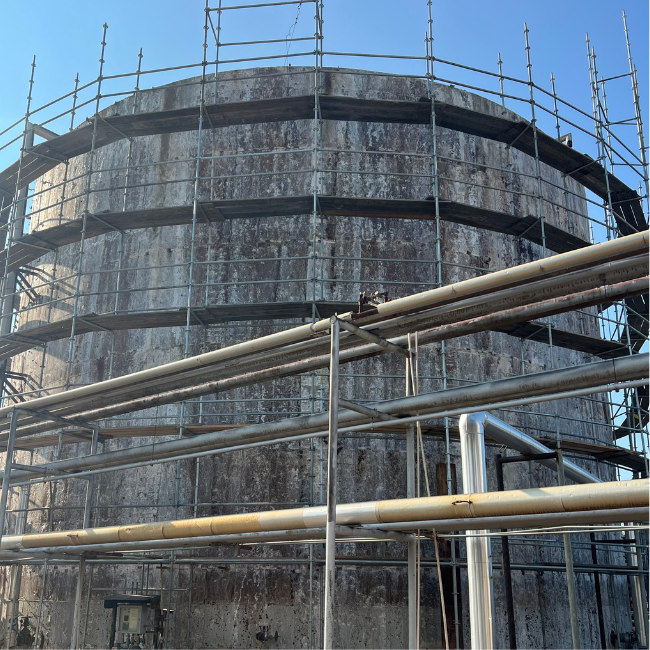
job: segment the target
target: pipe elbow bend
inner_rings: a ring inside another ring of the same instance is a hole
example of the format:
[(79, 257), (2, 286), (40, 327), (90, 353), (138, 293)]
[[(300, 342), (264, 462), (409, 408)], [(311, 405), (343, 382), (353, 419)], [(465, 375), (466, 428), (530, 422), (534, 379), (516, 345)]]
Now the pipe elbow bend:
[(485, 426), (488, 416), (486, 411), (460, 415), (459, 426), (461, 436), (466, 435), (475, 434), (484, 435)]

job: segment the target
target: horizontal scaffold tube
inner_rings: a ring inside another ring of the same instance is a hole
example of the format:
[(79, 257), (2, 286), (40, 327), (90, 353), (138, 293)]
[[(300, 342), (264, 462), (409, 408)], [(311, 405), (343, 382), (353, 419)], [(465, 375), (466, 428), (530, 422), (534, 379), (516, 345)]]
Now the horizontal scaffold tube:
[[(354, 319), (356, 325), (363, 325), (424, 310), (497, 291), (515, 287), (541, 279), (556, 276), (611, 261), (647, 253), (649, 234), (645, 231), (600, 244), (550, 257), (403, 298), (379, 305), (368, 314)], [(322, 336), (328, 331), (330, 323), (327, 319), (203, 354), (120, 377), (31, 400), (27, 405), (36, 411), (53, 410), (92, 396), (107, 396), (113, 391), (121, 391), (126, 394), (146, 382), (178, 378), (179, 374), (198, 373), (210, 366), (254, 354), (306, 341), (317, 336)], [(13, 406), (0, 408), (0, 421), (12, 411)], [(352, 320), (354, 316), (350, 313), (341, 317), (346, 320)], [(6, 431), (7, 425), (1, 424), (0, 428)]]
[[(594, 510), (648, 507), (648, 478), (628, 481), (494, 492), (389, 500), (339, 505), (336, 509), (336, 524), (345, 526), (443, 519), (457, 519), (571, 512)], [(326, 523), (326, 506), (278, 510), (152, 523), (105, 527), (2, 537), (0, 550), (22, 549), (144, 541), (271, 531), (298, 530), (324, 527)]]
[[(599, 386), (614, 382), (634, 381), (648, 377), (648, 353), (613, 360), (520, 376), (365, 405), (377, 411), (394, 415), (409, 415), (419, 413), (432, 413), (455, 407), (474, 407), (521, 397), (538, 397), (570, 390)], [(327, 412), (318, 414), (301, 416), (278, 421), (248, 425), (236, 429), (203, 434), (196, 437), (177, 439), (64, 460), (33, 466), (42, 474), (52, 474), (60, 477), (61, 473), (100, 468), (114, 468), (131, 463), (173, 457), (179, 455), (236, 446), (241, 444), (273, 440), (327, 430), (328, 416)], [(338, 423), (341, 427), (371, 422), (372, 418), (350, 410), (340, 410)], [(33, 477), (35, 474), (17, 469), (11, 472), (11, 483)]]

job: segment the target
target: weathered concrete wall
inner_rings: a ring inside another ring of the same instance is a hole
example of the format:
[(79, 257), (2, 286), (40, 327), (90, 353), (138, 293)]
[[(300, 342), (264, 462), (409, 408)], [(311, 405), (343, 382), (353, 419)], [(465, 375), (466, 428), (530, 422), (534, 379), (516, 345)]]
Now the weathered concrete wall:
[[(312, 299), (315, 282), (317, 299), (351, 301), (363, 289), (386, 290), (395, 298), (433, 287), (436, 281), (435, 223), (430, 221), (353, 218), (316, 218), (306, 215), (196, 225), (193, 305), (255, 303)], [(311, 566), (308, 546), (197, 550), (197, 566), (175, 565), (173, 607), (176, 611), (170, 647), (255, 647), (255, 634), (266, 624), (279, 633), (277, 647), (303, 647), (320, 643), (323, 550), (315, 545)], [(93, 524), (102, 525), (193, 516), (196, 489), (199, 516), (261, 508), (322, 502), (325, 450), (321, 440), (224, 454), (175, 464), (104, 475), (98, 481)], [(109, 234), (85, 241), (78, 313), (186, 307), (191, 238), (190, 225)], [(202, 143), (203, 156), (236, 155), (201, 162), (200, 200), (311, 194), (312, 152), (281, 154), (287, 150), (313, 147), (312, 120), (205, 130)], [(430, 130), (426, 126), (324, 121), (321, 142), (326, 149), (406, 152), (412, 156), (326, 152), (321, 158), (322, 178), (322, 194), (420, 199), (430, 195)], [(93, 165), (98, 171), (124, 168), (130, 145), (133, 165), (124, 198), (125, 170), (96, 173), (87, 209), (96, 212), (187, 204), (192, 202), (197, 132), (134, 138), (97, 150)], [(70, 372), (70, 386), (103, 380), (285, 328), (288, 323), (256, 322), (191, 329), (187, 352), (184, 328), (99, 332), (77, 337)], [(405, 647), (407, 642), (405, 566), (345, 565), (339, 571), (337, 636), (342, 647)], [(446, 344), (447, 385), (453, 386), (578, 364), (591, 359), (587, 355), (486, 332)], [(507, 152), (503, 144), (438, 128), (442, 198), (509, 212), (511, 206), (506, 172)], [(229, 392), (185, 406), (185, 423), (256, 422), (327, 407), (327, 376), (320, 373)], [(392, 437), (346, 437), (340, 452), (340, 500), (344, 502), (405, 496), (404, 440)], [(524, 240), (442, 222), (443, 282), (449, 283), (536, 259), (542, 249)], [(514, 579), (520, 647), (560, 647), (571, 642), (563, 575), (526, 573)], [(564, 416), (560, 419), (510, 412), (499, 415), (530, 432), (607, 438), (605, 409), (586, 401), (570, 400), (533, 407), (534, 412)], [(158, 568), (100, 565), (93, 569), (92, 592), (85, 639), (88, 647), (101, 647), (108, 639), (108, 622), (101, 600), (108, 594), (161, 586)], [(402, 361), (387, 357), (345, 366), (341, 394), (361, 401), (394, 397), (405, 393)], [(220, 75), (218, 101), (240, 101), (312, 93), (312, 73), (251, 79), (251, 70)], [(414, 100), (427, 94), (423, 81), (344, 72), (325, 72), (323, 87), (330, 94)], [(47, 647), (65, 647), (69, 640), (76, 569), (52, 568), (47, 584), (43, 625)], [(39, 378), (50, 388), (66, 384), (70, 344), (66, 339), (16, 357), (12, 368)], [(86, 205), (84, 176), (65, 185), (67, 201), (60, 209), (61, 189), (46, 192), (34, 202), (33, 230), (81, 216)], [(535, 160), (512, 150), (515, 214), (537, 214)], [(425, 569), (423, 578), (422, 647), (442, 647), (441, 619), (435, 569)], [(53, 294), (58, 303), (25, 313), (20, 324), (24, 329), (72, 315), (76, 277), (60, 280)], [(198, 85), (170, 86), (141, 93), (137, 110), (146, 111), (197, 105)], [(80, 522), (84, 486), (68, 481), (57, 486), (54, 518), (56, 529), (76, 527)], [(38, 268), (61, 279), (76, 273), (80, 246), (74, 243), (38, 260)], [(499, 105), (452, 87), (436, 86), (436, 98), (490, 114), (515, 116)], [(421, 350), (421, 392), (442, 388), (441, 348), (437, 345)], [(368, 559), (404, 559), (404, 544), (340, 545), (339, 554)], [(590, 578), (580, 577), (584, 645), (598, 645)], [(508, 468), (507, 487), (554, 484), (552, 472), (535, 467)], [(180, 406), (171, 405), (119, 420), (113, 425), (179, 423)], [(22, 612), (33, 613), (41, 581), (36, 569), (24, 569)], [(562, 328), (598, 336), (595, 319), (568, 314), (551, 319)], [(558, 550), (526, 546), (513, 549), (513, 562), (557, 560)], [(502, 581), (495, 579), (498, 646), (507, 644)], [(426, 440), (427, 460), (434, 493), (436, 464), (444, 461), (444, 443)], [(612, 628), (615, 603), (624, 599), (620, 578), (605, 596)], [(547, 222), (568, 229), (567, 211), (545, 204)], [(29, 513), (28, 530), (47, 530), (48, 509)], [(81, 176), (89, 167), (89, 154), (69, 162), (66, 178)], [(46, 508), (52, 504), (48, 489), (32, 489), (32, 506)], [(38, 182), (42, 189), (65, 179), (62, 165)], [(563, 191), (545, 184), (544, 197), (562, 206)], [(587, 221), (572, 215), (574, 234), (588, 238)], [(106, 114), (131, 113), (133, 98), (107, 109)], [(466, 641), (469, 637), (464, 581), (460, 612)], [(543, 177), (562, 187), (561, 174), (542, 164)], [(104, 442), (104, 450), (144, 443), (137, 439)], [(572, 196), (570, 209), (585, 215), (585, 201)], [(88, 453), (84, 444), (64, 449), (64, 456)], [(452, 458), (461, 479), (457, 445), (452, 442)], [(119, 269), (147, 268), (119, 273), (119, 286), (129, 288), (115, 297)], [(52, 458), (53, 449), (41, 449), (35, 459)], [(491, 452), (489, 489), (496, 489)], [(433, 547), (425, 542), (422, 555), (433, 558)], [(208, 557), (223, 558), (219, 563), (201, 564)], [(570, 189), (580, 195), (580, 186), (571, 181)], [(237, 565), (248, 557), (259, 564)], [(576, 556), (591, 561), (584, 550)], [(612, 474), (602, 466), (603, 479)]]

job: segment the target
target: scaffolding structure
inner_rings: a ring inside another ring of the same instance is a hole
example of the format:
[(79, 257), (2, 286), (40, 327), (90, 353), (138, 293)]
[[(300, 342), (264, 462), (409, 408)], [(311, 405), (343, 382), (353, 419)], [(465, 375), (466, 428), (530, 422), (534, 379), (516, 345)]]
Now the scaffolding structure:
[[(25, 117), (1, 131), (2, 149), (20, 146), (18, 162), (0, 173), (0, 213), (3, 237), (0, 338), (5, 464), (0, 502), (0, 537), (26, 533), (29, 514), (45, 509), (52, 531), (59, 511), (76, 511), (80, 529), (98, 524), (109, 510), (153, 508), (156, 519), (180, 519), (213, 504), (198, 502), (201, 458), (229, 450), (303, 439), (309, 454), (309, 493), (305, 503), (221, 503), (228, 508), (327, 506), (327, 525), (311, 532), (306, 558), (253, 558), (250, 563), (307, 564), (309, 572), (309, 646), (333, 647), (335, 564), (406, 564), (409, 577), (409, 645), (419, 648), (421, 575), (426, 568), (438, 574), (446, 647), (463, 646), (461, 573), (468, 565), (453, 534), (442, 547), (433, 532), (435, 559), (421, 556), (428, 534), (340, 527), (336, 521), (337, 436), (406, 439), (406, 497), (431, 495), (426, 459), (430, 440), (441, 441), (445, 452), (436, 492), (456, 493), (454, 453), (460, 414), (491, 409), (506, 417), (514, 412), (555, 462), (562, 485), (565, 459), (588, 461), (598, 479), (648, 477), (648, 384), (637, 363), (646, 360), (648, 328), (647, 261), (648, 170), (637, 75), (623, 15), (629, 71), (606, 79), (599, 75), (595, 49), (587, 39), (592, 111), (586, 111), (560, 98), (552, 75), (550, 91), (534, 81), (529, 30), (525, 27), (526, 79), (504, 75), (500, 54), (496, 73), (435, 57), (431, 0), (422, 56), (327, 51), (324, 42), (323, 1), (302, 0), (231, 6), (206, 4), (202, 62), (146, 71), (141, 50), (134, 73), (104, 75), (107, 25), (103, 28), (98, 76), (40, 108), (31, 108), (36, 65), (33, 61)], [(2, 555), (6, 644), (16, 643), (11, 627), (27, 608), (36, 618), (34, 648), (39, 640), (48, 573), (53, 565), (75, 565), (78, 577), (70, 644), (84, 648), (90, 602), (103, 588), (92, 582), (96, 565), (141, 565), (142, 577), (132, 591), (160, 593), (168, 612), (163, 643), (168, 646), (176, 622), (170, 614), (185, 591), (191, 613), (195, 566), (247, 562), (221, 556), (206, 557), (179, 543), (167, 547), (143, 546), (131, 557), (110, 554), (119, 547), (80, 556), (51, 549)], [(574, 572), (593, 573), (601, 608), (601, 588), (615, 594), (615, 577), (629, 579), (634, 631), (647, 644), (647, 536), (643, 528), (615, 533), (600, 526), (573, 542), (573, 549), (591, 553), (592, 563), (574, 562), (569, 533), (531, 538), (511, 532), (501, 538), (502, 570), (566, 572), (574, 647), (581, 647), (575, 613)], [(489, 383), (448, 373), (446, 340), (475, 332), (501, 332), (520, 340), (521, 380), (525, 381), (528, 341), (548, 345), (548, 373), (561, 372), (557, 350), (573, 350), (611, 365), (614, 378), (578, 386), (468, 404), (465, 393)], [(199, 228), (232, 219), (310, 214), (311, 253), (280, 257), (305, 272), (301, 279), (237, 280), (236, 266), (280, 259), (212, 259), (199, 256)], [(435, 235), (432, 256), (413, 259), (327, 253), (326, 219), (342, 215), (428, 220)], [(488, 230), (535, 244), (541, 261), (559, 260), (555, 278), (541, 265), (524, 283), (528, 301), (492, 267), (444, 261), (443, 230), (445, 221)], [(401, 412), (399, 417), (375, 400), (343, 400), (340, 384), (361, 375), (339, 373), (339, 363), (387, 352), (406, 358), (406, 373), (383, 378), (404, 386), (406, 397), (463, 394), (457, 404)], [(184, 366), (149, 384), (125, 378), (128, 394), (113, 388), (117, 336), (122, 330), (182, 326)], [(324, 125), (331, 120), (411, 124), (428, 128), (428, 152), (353, 150), (327, 146)], [(170, 504), (104, 504), (98, 497), (106, 473), (175, 462), (174, 501)], [(312, 144), (271, 151), (215, 154), (214, 139), (220, 127), (310, 119)], [(129, 264), (124, 253), (129, 230), (184, 224), (190, 228), (188, 261), (182, 265)], [(237, 327), (242, 341), (256, 341), (260, 320), (277, 332), (277, 345), (248, 351), (234, 369), (216, 356), (192, 379), (193, 331), (210, 332)], [(223, 41), (223, 15), (271, 8), (293, 5), (298, 13), (289, 37), (252, 42)], [(328, 89), (336, 78), (396, 77), (423, 84), (427, 95), (416, 101), (335, 96)], [(441, 154), (437, 144), (441, 127), (505, 144), (508, 165), (501, 167)], [(105, 331), (112, 341), (107, 368), (92, 401), (73, 380), (83, 335)], [(195, 131), (196, 154), (141, 164), (134, 156), (134, 140), (140, 136)], [(295, 396), (220, 399), (220, 391), (300, 373), (309, 378)], [(176, 437), (160, 444), (160, 455), (95, 465), (110, 456), (103, 441), (146, 436)], [(337, 557), (336, 543), (406, 541), (409, 554), (401, 560)], [(250, 283), (250, 296), (261, 286), (284, 282), (301, 287), (303, 301), (212, 301)], [(337, 196), (332, 185), (380, 175), (388, 187), (409, 188), (415, 198)], [(238, 197), (248, 183), (284, 175), (308, 180), (310, 194)], [(161, 88), (157, 78), (175, 89), (198, 89), (198, 105), (187, 108), (143, 112), (142, 105)], [(257, 79), (286, 81), (282, 96), (242, 102), (222, 101), (234, 84)], [(444, 83), (502, 103), (502, 116), (457, 108), (439, 91)], [(190, 203), (132, 210), (131, 195), (165, 186), (192, 197)], [(88, 243), (115, 232), (118, 254), (114, 268), (87, 268)], [(627, 79), (631, 83), (633, 118), (610, 120), (606, 89)], [(304, 431), (231, 445), (216, 442), (255, 426), (282, 429), (289, 415)], [(443, 190), (465, 185), (508, 204), (507, 212), (448, 200)], [(357, 58), (406, 62), (413, 71), (399, 75), (339, 68), (339, 63)], [(69, 340), (63, 384), (49, 385), (44, 377), (49, 344)], [(441, 376), (420, 374), (418, 346), (439, 342)], [(20, 596), (23, 567), (41, 566), (40, 594), (35, 604)], [(78, 479), (87, 480), (84, 503), (56, 503), (57, 486)], [(446, 312), (436, 293), (450, 286), (456, 291), (476, 279), (486, 287), (452, 300)], [(124, 163), (108, 167), (98, 160), (103, 146), (125, 141)], [(523, 565), (509, 564), (508, 545), (530, 545), (539, 560)], [(13, 366), (11, 360), (41, 347), (38, 377)], [(183, 460), (194, 461), (194, 501), (182, 502)], [(330, 271), (350, 263), (383, 269), (365, 280)], [(561, 267), (561, 260), (590, 254), (592, 243), (630, 246)], [(145, 180), (152, 167), (192, 170), (174, 181)], [(314, 36), (294, 36), (300, 12), (314, 9)], [(590, 417), (570, 417), (556, 409), (556, 400), (572, 397)], [(50, 485), (49, 507), (30, 507), (30, 488)], [(103, 193), (122, 192), (121, 211), (97, 211)], [(59, 271), (60, 247), (76, 245), (76, 267)], [(234, 158), (259, 160), (259, 172), (228, 172)], [(170, 281), (135, 287), (138, 272), (161, 277), (173, 270)], [(63, 165), (62, 182), (34, 187), (33, 182)], [(384, 295), (434, 297), (411, 309), (400, 298), (383, 302)], [(526, 174), (511, 161), (523, 153), (534, 160), (534, 173)], [(311, 79), (312, 94), (293, 94), (292, 79)], [(530, 120), (514, 119), (505, 102), (530, 108)], [(34, 454), (46, 447), (56, 448), (51, 463), (35, 463)], [(595, 158), (577, 151), (565, 129), (596, 152)], [(529, 454), (497, 462), (503, 490), (503, 463), (542, 459)], [(571, 312), (579, 322), (579, 333), (554, 317)], [(535, 214), (518, 214), (518, 200), (534, 199)], [(498, 186), (488, 185), (480, 170), (487, 167), (502, 179)], [(129, 114), (117, 114), (105, 103), (123, 99)], [(277, 171), (272, 160), (292, 158), (295, 168)], [(516, 646), (510, 586), (509, 634), (511, 647)], [(286, 47), (284, 53), (257, 55), (256, 47)], [(374, 157), (388, 162), (377, 172), (363, 162)], [(244, 48), (250, 56), (223, 58), (230, 48)], [(563, 560), (555, 564), (539, 559), (560, 549)], [(636, 363), (636, 374), (620, 379), (627, 362)], [(449, 172), (451, 164), (467, 170), (467, 180)], [(93, 113), (75, 128), (76, 116), (85, 108)], [(83, 154), (88, 167), (75, 171), (74, 158)], [(199, 70), (199, 78), (178, 80), (174, 76)], [(32, 263), (48, 254), (50, 271)], [(636, 127), (637, 148), (629, 143), (629, 125)], [(145, 411), (177, 403), (177, 412)], [(281, 67), (245, 69), (260, 63), (280, 62)], [(86, 309), (92, 303), (106, 306), (100, 314)], [(280, 349), (285, 361), (275, 362), (271, 351)], [(52, 131), (69, 119), (68, 133)], [(76, 450), (77, 457), (63, 459), (65, 448)], [(290, 533), (282, 542), (306, 543)], [(314, 49), (291, 53), (295, 43)], [(185, 644), (192, 646), (188, 616)], [(308, 427), (309, 417), (328, 424)], [(169, 306), (142, 309), (150, 301)], [(151, 568), (161, 566), (157, 585)], [(606, 632), (599, 612), (601, 643)], [(322, 591), (313, 591), (319, 573)]]

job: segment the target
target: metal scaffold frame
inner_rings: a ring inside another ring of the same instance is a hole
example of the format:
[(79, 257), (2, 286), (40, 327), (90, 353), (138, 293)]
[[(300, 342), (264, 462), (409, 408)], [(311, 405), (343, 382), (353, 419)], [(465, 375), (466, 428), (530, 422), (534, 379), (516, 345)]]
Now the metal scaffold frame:
[[(483, 518), (477, 533), (448, 519), (369, 524), (340, 518), (337, 496), (339, 440), (404, 438), (406, 499), (431, 498), (427, 462), (439, 440), (445, 457), (439, 478), (449, 499), (457, 492), (454, 460), (460, 440), (464, 471), (474, 462), (457, 417), (488, 410), (521, 416), (526, 447), (521, 456), (496, 456), (498, 490), (504, 490), (502, 464), (520, 461), (552, 462), (560, 487), (577, 467), (570, 459), (590, 460), (596, 471), (584, 480), (648, 476), (648, 379), (639, 364), (648, 341), (647, 260), (648, 169), (639, 90), (625, 13), (623, 19), (629, 72), (605, 79), (598, 73), (596, 51), (586, 36), (592, 113), (559, 98), (552, 74), (550, 91), (534, 82), (529, 27), (524, 25), (527, 78), (505, 76), (500, 52), (495, 73), (435, 57), (433, 6), (429, 0), (423, 56), (326, 51), (322, 0), (299, 0), (213, 7), (206, 0), (201, 62), (145, 71), (140, 50), (135, 73), (104, 75), (107, 27), (104, 23), (97, 80), (81, 85), (77, 74), (73, 91), (36, 109), (31, 107), (36, 65), (33, 60), (25, 118), (0, 131), (0, 150), (20, 144), (18, 163), (0, 174), (1, 264), (5, 268), (0, 295), (0, 375), (2, 379), (0, 441), (6, 440), (0, 507), (0, 558), (10, 576), (3, 582), (7, 648), (15, 639), (11, 627), (20, 612), (22, 567), (41, 566), (40, 594), (35, 604), (37, 645), (51, 568), (73, 564), (78, 568), (70, 646), (84, 648), (91, 598), (105, 588), (95, 584), (95, 566), (141, 565), (141, 580), (130, 589), (159, 593), (165, 614), (164, 647), (169, 647), (181, 594), (187, 599), (186, 646), (192, 647), (191, 618), (196, 567), (232, 561), (196, 553), (206, 542), (196, 537), (166, 544), (117, 542), (78, 553), (63, 545), (12, 546), (14, 538), (27, 539), (28, 514), (47, 509), (49, 529), (54, 531), (55, 511), (79, 511), (82, 530), (101, 525), (102, 511), (144, 508), (178, 521), (183, 509), (199, 520), (200, 496), (201, 457), (295, 440), (309, 455), (308, 496), (304, 503), (222, 503), (233, 508), (296, 506), (326, 514), (300, 533), (292, 528), (215, 534), (213, 543), (307, 543), (307, 555), (294, 561), (256, 558), (232, 564), (306, 564), (309, 579), (308, 646), (336, 646), (336, 566), (365, 563), (337, 555), (337, 543), (406, 542), (407, 557), (367, 560), (368, 565), (406, 567), (408, 587), (408, 646), (420, 647), (421, 597), (426, 570), (438, 580), (442, 641), (448, 649), (463, 644), (463, 598), (475, 617), (480, 599), (472, 589), (478, 547), (489, 555), (489, 535), (500, 541), (511, 647), (516, 647), (511, 570), (535, 571), (541, 593), (542, 571), (566, 572), (573, 647), (581, 647), (575, 589), (575, 574), (592, 573), (598, 601), (599, 633), (603, 643), (602, 591), (614, 597), (616, 575), (629, 580), (634, 630), (647, 643), (647, 532), (637, 511), (622, 528), (604, 514), (577, 513), (530, 538), (513, 522)], [(278, 258), (215, 259), (197, 254), (198, 229), (232, 218), (308, 214), (311, 220), (309, 249), (282, 257), (305, 269), (301, 278), (240, 281), (231, 269)], [(503, 165), (479, 165), (503, 177), (499, 186), (440, 171), (450, 166), (476, 171), (478, 162), (441, 154), (438, 130), (458, 128), (441, 91), (445, 83), (500, 101), (505, 111), (506, 101), (530, 105), (529, 121), (507, 118)], [(184, 362), (191, 363), (197, 342), (224, 328), (240, 328), (245, 353), (224, 348), (193, 380), (180, 369), (148, 379), (151, 391), (126, 393), (115, 382), (116, 336), (121, 329), (182, 326)], [(417, 259), (329, 254), (325, 229), (328, 217), (351, 214), (429, 219), (435, 232), (434, 255)], [(138, 137), (164, 132), (155, 121), (164, 115), (149, 112), (150, 127), (135, 124), (152, 89), (141, 88), (143, 81), (200, 69), (199, 78), (173, 82), (174, 88), (199, 88), (191, 117), (176, 117), (176, 130), (196, 132), (196, 154), (141, 164), (133, 153)], [(444, 232), (449, 221), (536, 243), (538, 256), (558, 265), (554, 276), (541, 264), (533, 277), (523, 264), (509, 270), (522, 274), (519, 288), (501, 279), (504, 271), (443, 260)], [(393, 76), (423, 83), (427, 100), (393, 107), (376, 99), (359, 108), (325, 91), (325, 77), (387, 74), (341, 68), (338, 63), (356, 58), (409, 61), (414, 72)], [(521, 340), (520, 389), (447, 373), (447, 341), (477, 332), (505, 332)], [(273, 151), (216, 153), (215, 132), (229, 125), (228, 111), (251, 110), (244, 123), (310, 119), (312, 142)], [(324, 124), (339, 119), (404, 123), (429, 129), (427, 151), (365, 151), (328, 146)], [(100, 504), (103, 474), (174, 462), (173, 504)], [(188, 227), (188, 262), (162, 265), (124, 263), (125, 240), (134, 228), (184, 224)], [(387, 382), (407, 382), (404, 400), (344, 400), (347, 382), (366, 375), (347, 363), (388, 352), (406, 358), (405, 375), (385, 376)], [(293, 5), (298, 13), (286, 39), (222, 42), (223, 13), (281, 6)], [(209, 297), (234, 286), (302, 284), (305, 299), (299, 304), (243, 304), (232, 322)], [(227, 84), (276, 78), (312, 78), (313, 94), (264, 99), (246, 108), (223, 101)], [(381, 204), (376, 197), (331, 197), (328, 192), (332, 180), (347, 176), (426, 188), (426, 199)], [(93, 397), (74, 381), (80, 335), (105, 331), (111, 338), (107, 380), (93, 386)], [(217, 188), (282, 175), (304, 179), (311, 187), (298, 197), (251, 197), (247, 203)], [(146, 429), (141, 420), (171, 438), (147, 458), (107, 451), (103, 443), (113, 435), (138, 436)], [(444, 187), (463, 186), (506, 198), (508, 212), (471, 210), (446, 198)], [(278, 377), (298, 377), (296, 396), (230, 399), (226, 391)], [(135, 209), (134, 193), (167, 186), (188, 188), (192, 203), (148, 211)], [(85, 269), (84, 256), (93, 238), (111, 232), (118, 238), (116, 267)], [(613, 81), (630, 77), (634, 118), (610, 121), (606, 89)], [(297, 168), (243, 173), (224, 172), (231, 159), (295, 158)], [(69, 339), (64, 384), (47, 385), (45, 369), (49, 343)], [(412, 296), (387, 302), (374, 300), (365, 316), (335, 298), (342, 284), (366, 298), (366, 291)], [(86, 483), (84, 504), (55, 504), (57, 483), (78, 479)], [(130, 276), (173, 269), (185, 271), (187, 281), (130, 285)], [(419, 346), (439, 343), (440, 376), (420, 374)], [(547, 345), (548, 374), (526, 372), (526, 351), (531, 343)], [(561, 347), (609, 361), (562, 369), (556, 358)], [(38, 378), (13, 367), (10, 359), (42, 347)], [(101, 147), (126, 139), (125, 165), (98, 164)], [(335, 263), (348, 261), (379, 269), (377, 280), (337, 274)], [(492, 647), (485, 613), (471, 625), (472, 647)], [(596, 144), (593, 160), (571, 149), (563, 127)], [(591, 411), (591, 417), (568, 418), (557, 409), (557, 400), (570, 398)], [(156, 167), (194, 170), (171, 180), (143, 181), (141, 176)], [(57, 449), (54, 462), (34, 463), (39, 435), (58, 429), (43, 439)], [(314, 5), (314, 36), (295, 36), (302, 8)], [(73, 273), (59, 272), (59, 248), (71, 245), (79, 252)], [(47, 508), (30, 507), (30, 488), (41, 483), (52, 486)], [(101, 196), (116, 189), (123, 193), (120, 212), (98, 212)], [(537, 562), (511, 564), (509, 548), (533, 546)], [(58, 165), (64, 165), (62, 181), (34, 189), (32, 182)], [(422, 268), (413, 280), (388, 279), (390, 265)], [(276, 66), (229, 78), (230, 67), (275, 61)], [(579, 318), (580, 334), (556, 326), (556, 315), (571, 313)], [(131, 294), (143, 300), (153, 296), (168, 309), (133, 309)], [(89, 455), (62, 459), (62, 448), (87, 441)], [(287, 53), (254, 56), (256, 45), (284, 44)], [(635, 124), (639, 155), (616, 127)], [(560, 427), (578, 424), (592, 432), (564, 440)], [(534, 174), (518, 169), (514, 161), (524, 152), (534, 161)], [(114, 116), (105, 102), (124, 99), (130, 114)], [(182, 460), (194, 460), (193, 485), (184, 486)], [(517, 215), (516, 205), (527, 198), (536, 203), (536, 214)], [(251, 56), (222, 58), (224, 47), (246, 47)], [(549, 381), (571, 375), (572, 389), (551, 388)], [(104, 88), (135, 79), (135, 89), (106, 92)], [(537, 123), (551, 119), (558, 138), (549, 138)], [(563, 561), (552, 566), (539, 559), (560, 549)], [(376, 172), (361, 162), (379, 157), (388, 163)], [(70, 161), (85, 153), (87, 168), (78, 174)], [(94, 113), (75, 129), (75, 116), (87, 106)], [(590, 245), (603, 242), (617, 253), (590, 253)], [(313, 42), (313, 51), (290, 52), (291, 44)], [(50, 130), (69, 117), (69, 132), (60, 136)], [(393, 171), (389, 161), (411, 162), (411, 171)], [(422, 557), (422, 545), (431, 541), (436, 559)], [(112, 307), (97, 315), (85, 307), (107, 303)], [(469, 594), (463, 592), (461, 570), (471, 576)], [(261, 320), (273, 334), (255, 339)], [(458, 71), (459, 79), (437, 76), (439, 69)], [(577, 553), (590, 551), (592, 564), (579, 563)], [(463, 490), (473, 496), (488, 489), (477, 484)], [(82, 202), (81, 219), (65, 218), (70, 213)], [(273, 413), (276, 403), (295, 405), (280, 414)], [(420, 382), (436, 387), (436, 393), (420, 393)], [(163, 404), (177, 404), (177, 411), (157, 413)], [(72, 315), (64, 321), (53, 317), (66, 307)], [(52, 272), (36, 265), (48, 254)], [(233, 371), (229, 359), (242, 359), (241, 371)], [(22, 452), (30, 454), (29, 466), (15, 459)], [(274, 361), (273, 350), (285, 353), (285, 363)], [(24, 326), (44, 313), (40, 327)], [(280, 109), (263, 103), (288, 99)], [(555, 160), (555, 176), (542, 171)], [(449, 284), (454, 273), (467, 280)], [(313, 65), (288, 65), (313, 58)], [(269, 338), (269, 347), (251, 347)]]

